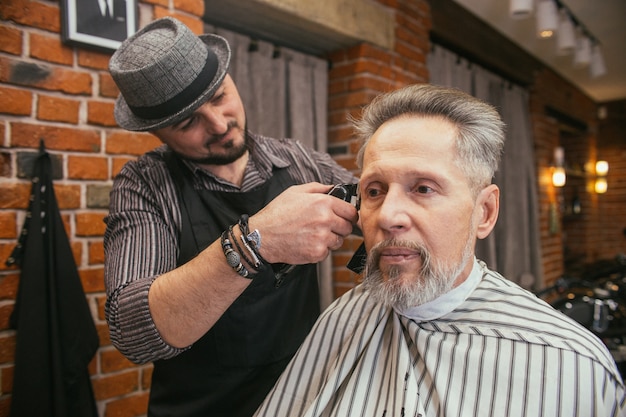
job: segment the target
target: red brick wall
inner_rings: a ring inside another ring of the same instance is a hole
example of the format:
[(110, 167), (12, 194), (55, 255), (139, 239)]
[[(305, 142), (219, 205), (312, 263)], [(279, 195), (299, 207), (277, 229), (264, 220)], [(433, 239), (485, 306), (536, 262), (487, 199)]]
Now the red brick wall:
[[(150, 134), (130, 133), (115, 127), (112, 110), (117, 91), (106, 69), (109, 55), (81, 48), (64, 46), (60, 40), (60, 17), (58, 3), (53, 1), (1, 0), (0, 5), (0, 178), (0, 417), (7, 417), (11, 394), (15, 332), (8, 329), (8, 318), (13, 308), (20, 270), (5, 267), (4, 262), (14, 247), (23, 222), (30, 191), (25, 154), (36, 152), (40, 138), (44, 138), (48, 150), (62, 167), (60, 178), (55, 180), (55, 188), (84, 288), (99, 331), (101, 347), (89, 367), (101, 416), (139, 416), (145, 414), (152, 366), (135, 366), (121, 356), (110, 344), (103, 311), (104, 302), (102, 238), (109, 191), (113, 178), (124, 163), (159, 144)], [(353, 139), (345, 116), (354, 115), (377, 94), (411, 83), (427, 81), (426, 57), (429, 47), (430, 11), (426, 0), (378, 0), (396, 14), (395, 44), (391, 50), (364, 44), (329, 54), (332, 65), (329, 75), (329, 150), (341, 164), (357, 173), (353, 159), (359, 146)], [(548, 229), (549, 203), (556, 193), (546, 180), (558, 134), (556, 122), (545, 115), (545, 106), (550, 105), (587, 123), (596, 130), (595, 106), (589, 99), (550, 72), (539, 73), (532, 94), (531, 112), (536, 140), (537, 162), (540, 186), (542, 246), (546, 276), (552, 280), (561, 273), (563, 259), (561, 233), (551, 234)], [(608, 193), (587, 203), (606, 214), (603, 221), (585, 228), (588, 235), (604, 230), (611, 217), (624, 212), (626, 161), (623, 142), (608, 146), (606, 159), (611, 163)], [(203, 0), (141, 0), (142, 19), (172, 15), (184, 21), (198, 34), (202, 31)], [(360, 241), (350, 238), (334, 257), (335, 295), (340, 295), (356, 284), (358, 277), (343, 267)], [(621, 230), (626, 224), (623, 213), (619, 225), (585, 245), (597, 252), (620, 247), (625, 252)], [(27, 71), (40, 77), (20, 77)], [(595, 135), (590, 135), (589, 142), (595, 144)]]
[[(127, 132), (117, 128), (113, 116), (114, 99), (119, 93), (106, 69), (110, 54), (63, 45), (60, 36), (60, 14), (58, 2), (18, 0), (3, 0), (0, 4), (0, 368), (0, 417), (8, 416), (11, 396), (15, 339), (15, 332), (7, 328), (19, 281), (19, 269), (6, 267), (5, 262), (15, 245), (23, 223), (31, 186), (27, 173), (32, 159), (24, 156), (36, 154), (41, 138), (45, 141), (46, 148), (61, 168), (55, 180), (55, 190), (81, 279), (98, 330), (101, 346), (89, 367), (100, 416), (138, 416), (146, 413), (152, 365), (136, 366), (127, 360), (111, 345), (104, 316), (103, 249), (104, 219), (108, 206), (108, 195), (113, 178), (125, 162), (158, 145), (160, 141), (148, 134)], [(202, 0), (174, 1), (174, 9), (167, 8), (170, 1), (156, 1), (144, 2), (142, 11), (149, 10), (155, 18), (171, 14), (186, 22), (196, 33), (201, 33), (203, 25), (200, 17), (204, 12)]]
[[(551, 71), (545, 70), (536, 74), (535, 81), (530, 91), (531, 120), (533, 127), (539, 187), (541, 243), (543, 256), (544, 279), (548, 285), (563, 274), (565, 262), (576, 264), (589, 263), (603, 259), (610, 259), (621, 253), (626, 253), (626, 237), (622, 234), (626, 223), (626, 191), (624, 183), (626, 138), (623, 120), (625, 113), (624, 102), (614, 104), (606, 121), (598, 120), (598, 105), (588, 97)], [(610, 165), (608, 177), (609, 187), (606, 194), (599, 195), (589, 191), (587, 185), (594, 180), (587, 167), (587, 173), (582, 174), (585, 165), (599, 159), (608, 160)], [(565, 150), (565, 159), (571, 171), (564, 189), (556, 189), (551, 185), (550, 167), (553, 163), (553, 154), (555, 146), (563, 146)], [(559, 134), (559, 117), (549, 117), (547, 107), (586, 125), (583, 133)], [(582, 204), (581, 216), (569, 216), (566, 209), (574, 194), (576, 187)], [(557, 218), (558, 230), (550, 230), (550, 212), (553, 204), (560, 208)], [(563, 197), (563, 205), (560, 205), (559, 197)], [(568, 248), (568, 252), (564, 254), (564, 246)]]
[[(408, 84), (428, 81), (428, 71), (426, 67), (426, 57), (430, 49), (429, 32), (431, 24), (429, 7), (427, 1), (391, 0), (381, 2), (396, 10), (395, 46), (391, 51), (364, 43), (329, 55), (332, 65), (329, 75), (329, 150), (335, 159), (345, 167), (358, 174), (354, 158), (360, 145), (352, 136), (351, 127), (347, 120), (348, 116), (358, 116), (361, 108), (379, 93), (395, 89)], [(339, 296), (351, 288), (358, 282), (359, 276), (344, 267), (361, 242), (360, 238), (349, 238), (333, 256), (335, 295)]]

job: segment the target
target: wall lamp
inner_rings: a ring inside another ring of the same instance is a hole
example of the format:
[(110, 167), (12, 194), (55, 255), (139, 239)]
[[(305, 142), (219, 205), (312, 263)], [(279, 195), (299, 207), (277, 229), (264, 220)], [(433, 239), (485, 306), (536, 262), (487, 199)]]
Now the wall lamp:
[(606, 192), (608, 188), (607, 180), (607, 176), (609, 168), (608, 161), (601, 160), (596, 162), (595, 166), (595, 170), (596, 178), (594, 184), (594, 191), (599, 194), (602, 194)]
[(566, 182), (566, 174), (564, 166), (564, 150), (561, 146), (554, 149), (554, 165), (552, 168), (552, 183), (554, 187), (563, 187)]

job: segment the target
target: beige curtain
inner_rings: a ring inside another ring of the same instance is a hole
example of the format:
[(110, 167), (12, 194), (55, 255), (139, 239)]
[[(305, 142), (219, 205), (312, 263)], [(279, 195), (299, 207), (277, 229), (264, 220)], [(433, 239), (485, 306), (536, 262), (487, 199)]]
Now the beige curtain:
[(428, 65), (431, 77), (430, 83), (458, 88), (492, 104), (498, 109), (507, 127), (507, 136), (502, 160), (494, 181), (501, 188), (500, 216), (495, 228), (491, 235), (486, 239), (479, 241), (476, 250), (477, 257), (484, 260), (493, 269), (497, 270), (509, 279), (531, 290), (537, 290), (543, 287), (543, 278), (541, 260), (539, 220), (538, 186), (535, 167), (533, 141), (529, 116), (528, 93), (524, 88), (519, 87), (442, 47), (435, 45), (428, 57)]
[[(236, 83), (246, 110), (248, 129), (253, 132), (275, 138), (291, 138), (299, 140), (308, 146), (322, 152), (327, 152), (327, 104), (328, 66), (327, 61), (286, 48), (276, 46), (270, 43), (252, 39), (247, 36), (216, 27), (206, 26), (205, 32), (219, 34), (229, 41), (232, 51), (230, 74)], [(333, 299), (331, 260), (329, 256), (318, 268), (322, 308), (328, 306)]]

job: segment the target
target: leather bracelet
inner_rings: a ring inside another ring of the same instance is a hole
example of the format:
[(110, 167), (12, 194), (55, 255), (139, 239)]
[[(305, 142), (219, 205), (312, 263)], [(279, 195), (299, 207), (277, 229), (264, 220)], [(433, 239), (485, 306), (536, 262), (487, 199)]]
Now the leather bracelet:
[(228, 230), (230, 237), (235, 245), (239, 254), (244, 261), (249, 265), (258, 270), (261, 262), (254, 256), (253, 252), (252, 255), (255, 260), (251, 260), (246, 256), (243, 248), (239, 244), (234, 233), (234, 227), (235, 226), (231, 225)]
[(228, 237), (228, 231), (224, 231), (221, 236), (221, 245), (228, 265), (232, 267), (239, 275), (245, 278), (251, 279), (254, 278), (250, 276), (249, 272), (241, 262), (241, 258), (239, 254), (234, 250), (232, 245)]
[(261, 244), (261, 236), (260, 232), (256, 229), (251, 233), (249, 230), (248, 221), (249, 217), (246, 213), (240, 216), (239, 222), (239, 226), (242, 233), (242, 238), (250, 249), (259, 260), (262, 264), (266, 265), (269, 263), (260, 255), (259, 251)]

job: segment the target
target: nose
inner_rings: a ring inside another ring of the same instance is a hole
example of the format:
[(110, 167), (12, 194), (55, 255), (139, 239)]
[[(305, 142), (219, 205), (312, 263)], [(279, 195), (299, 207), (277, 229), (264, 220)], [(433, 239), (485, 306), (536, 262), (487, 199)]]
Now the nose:
[(204, 124), (206, 132), (212, 135), (221, 135), (226, 133), (228, 129), (228, 122), (221, 111), (213, 106), (209, 103), (204, 103), (198, 110), (202, 118), (202, 123)]
[(380, 228), (391, 235), (397, 235), (409, 230), (411, 225), (409, 211), (411, 206), (406, 193), (400, 186), (390, 186), (378, 211), (378, 223)]

